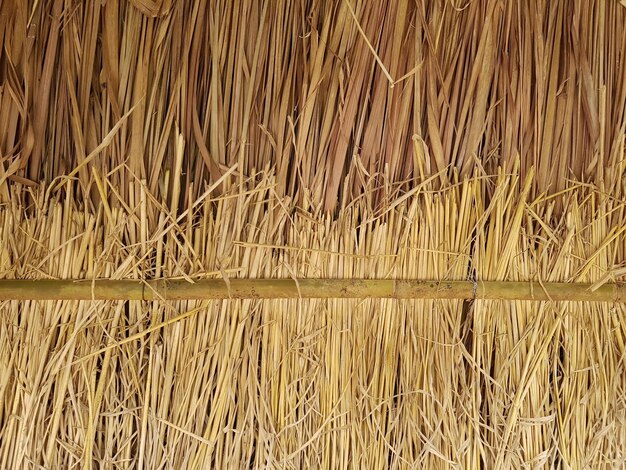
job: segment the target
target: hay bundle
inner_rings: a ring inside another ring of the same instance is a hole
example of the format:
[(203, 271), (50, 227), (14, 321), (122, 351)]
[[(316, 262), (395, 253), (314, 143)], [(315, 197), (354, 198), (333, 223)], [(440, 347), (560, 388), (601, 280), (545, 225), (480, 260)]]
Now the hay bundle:
[[(0, 280), (90, 280), (113, 280), (134, 280), (147, 287), (160, 278), (191, 283), (208, 279), (230, 281), (292, 279), (296, 287), (293, 298), (170, 299), (167, 293), (131, 300), (78, 300), (51, 293), (45, 300), (24, 300), (0, 287), (0, 468), (425, 468), (618, 467), (626, 458), (626, 305), (620, 295), (590, 303), (589, 292), (615, 292), (626, 280), (626, 9), (617, 2), (376, 2), (351, 0), (308, 2), (106, 0), (80, 2), (3, 0), (0, 4)], [(355, 298), (303, 298), (297, 282), (313, 279), (429, 281), (435, 285), (463, 280), (477, 289), (459, 298), (379, 298), (374, 291)], [(489, 299), (478, 286), (491, 281), (534, 282), (549, 294), (551, 283), (566, 283), (574, 292), (584, 283), (584, 300)]]

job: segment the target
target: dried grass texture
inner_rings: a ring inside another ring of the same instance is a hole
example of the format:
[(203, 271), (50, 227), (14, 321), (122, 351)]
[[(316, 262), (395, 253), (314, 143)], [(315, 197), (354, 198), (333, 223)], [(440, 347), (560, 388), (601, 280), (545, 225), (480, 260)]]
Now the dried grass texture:
[[(626, 280), (626, 10), (619, 2), (475, 1), (380, 2), (351, 0), (308, 2), (97, 0), (0, 0), (0, 278), (47, 279), (263, 278), (480, 279), (607, 283)], [(12, 301), (0, 302), (0, 468), (574, 468), (618, 468), (626, 459), (626, 306), (608, 303), (397, 300), (248, 300), (164, 302)]]
[[(4, 468), (72, 468), (94, 464), (94, 468), (433, 468), (612, 467), (624, 461), (626, 444), (626, 305), (609, 303), (398, 300), (383, 299), (327, 300), (233, 300), (198, 302), (7, 301), (0, 304), (0, 466)], [(178, 222), (146, 191), (141, 218), (123, 208), (100, 209), (94, 214), (79, 207), (68, 183), (57, 200), (33, 193), (35, 213), (25, 217), (19, 193), (15, 193), (12, 206), (0, 212), (0, 269), (4, 278), (134, 278), (157, 277), (297, 278), (466, 279), (471, 265), (478, 279), (555, 280), (602, 283), (625, 280), (626, 238), (626, 202), (586, 185), (571, 185), (561, 197), (530, 200), (519, 177), (502, 173), (497, 181), (475, 179), (438, 191), (427, 187), (376, 212), (364, 197), (332, 219), (318, 209), (300, 207), (275, 196), (276, 178), (259, 174), (242, 188), (234, 187), (193, 202), (193, 211), (181, 214)], [(496, 195), (487, 204), (484, 194), (489, 183), (496, 183)], [(132, 244), (128, 237), (144, 227)], [(557, 198), (565, 208), (555, 213)]]
[(80, 180), (79, 195), (98, 204), (97, 178), (107, 176), (132, 208), (140, 202), (139, 187), (128, 182), (144, 178), (152, 195), (163, 195), (164, 171), (183, 168), (174, 180), (184, 201), (197, 198), (205, 181), (215, 181), (236, 163), (243, 176), (271, 167), (276, 174), (277, 192), (303, 201), (309, 197), (331, 210), (364, 193), (363, 181), (356, 179), (347, 187), (344, 179), (355, 166), (373, 177), (401, 183), (421, 175), (438, 175), (443, 185), (458, 174), (494, 174), (499, 166), (509, 171), (519, 157), (524, 176), (533, 165), (537, 172), (532, 193), (563, 190), (569, 177), (604, 185), (612, 192), (613, 175), (624, 172), (624, 135), (626, 119), (626, 9), (616, 1), (573, 2), (561, 1), (498, 2), (494, 0), (465, 2), (435, 0), (424, 2), (335, 0), (305, 1), (108, 0), (83, 2), (2, 0), (0, 12), (0, 199), (7, 202), (9, 179), (35, 183), (71, 173)]

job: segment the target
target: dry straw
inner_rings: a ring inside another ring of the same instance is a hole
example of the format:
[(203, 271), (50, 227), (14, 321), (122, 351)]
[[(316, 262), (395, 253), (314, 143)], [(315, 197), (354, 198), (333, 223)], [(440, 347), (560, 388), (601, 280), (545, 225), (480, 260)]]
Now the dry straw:
[[(519, 1), (272, 1), (171, 0), (41, 1), (2, 0), (0, 10), (0, 468), (619, 468), (626, 459), (626, 307), (623, 290), (626, 276), (626, 9), (619, 2)], [(516, 295), (493, 294), (496, 286), (517, 286)], [(277, 298), (275, 285), (289, 290), (289, 298)], [(409, 298), (422, 288), (433, 298)], [(207, 286), (219, 290), (219, 298), (209, 298)]]

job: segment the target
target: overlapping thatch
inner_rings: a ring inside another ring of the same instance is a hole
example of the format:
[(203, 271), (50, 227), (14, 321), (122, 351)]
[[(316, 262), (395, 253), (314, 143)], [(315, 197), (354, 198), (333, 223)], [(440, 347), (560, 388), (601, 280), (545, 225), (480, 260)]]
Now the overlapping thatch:
[[(591, 283), (594, 289), (626, 280), (626, 9), (618, 2), (340, 1), (2, 0), (0, 4), (0, 279), (381, 279)], [(619, 302), (485, 301), (478, 299), (259, 299), (134, 301), (0, 301), (0, 468), (612, 468), (626, 462), (626, 304)]]

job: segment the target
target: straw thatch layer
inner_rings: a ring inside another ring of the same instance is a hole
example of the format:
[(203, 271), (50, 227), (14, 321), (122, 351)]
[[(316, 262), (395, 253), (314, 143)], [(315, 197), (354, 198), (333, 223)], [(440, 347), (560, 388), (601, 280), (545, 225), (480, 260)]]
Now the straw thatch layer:
[(446, 182), (455, 175), (494, 174), (499, 165), (509, 171), (519, 157), (523, 176), (535, 165), (537, 173), (532, 192), (563, 190), (569, 177), (615, 188), (613, 176), (625, 172), (624, 137), (626, 118), (626, 9), (617, 1), (476, 0), (382, 1), (344, 0), (298, 1), (118, 0), (71, 2), (64, 0), (3, 0), (0, 4), (0, 202), (8, 201), (10, 181), (34, 184), (72, 173), (83, 198), (99, 201), (97, 180), (107, 176), (131, 208), (140, 203), (138, 180), (145, 179), (151, 194), (162, 195), (166, 170), (183, 202), (201, 194), (204, 181), (215, 181), (234, 164), (247, 177), (268, 167), (275, 168), (278, 193), (303, 201), (309, 198), (331, 210), (364, 193), (364, 180), (356, 177), (346, 186), (343, 179), (355, 169), (398, 183), (425, 174)]
[[(298, 468), (467, 467), (510, 468), (569, 465), (612, 466), (626, 459), (626, 371), (626, 308), (625, 304), (565, 302), (347, 299), (140, 302), (66, 301), (8, 301), (0, 303), (0, 467), (21, 469), (35, 463), (49, 469), (92, 464), (99, 468), (170, 468), (281, 467)], [(244, 186), (190, 202), (190, 212), (169, 212), (145, 189), (140, 212), (101, 206), (95, 214), (80, 208), (70, 192), (57, 199), (33, 192), (33, 215), (26, 216), (15, 193), (12, 205), (0, 211), (0, 270), (4, 278), (292, 278), (467, 279), (471, 270), (478, 280), (533, 280), (604, 283), (625, 280), (626, 227), (615, 222), (625, 218), (626, 203), (587, 185), (571, 185), (559, 199), (565, 207), (555, 212), (555, 198), (527, 199), (524, 181), (502, 173), (489, 203), (484, 198), (485, 187), (496, 181), (478, 178), (437, 192), (419, 184), (410, 196), (397, 198), (392, 188), (384, 210), (373, 211), (365, 198), (355, 202), (334, 220), (313, 207), (298, 207), (276, 196), (274, 177), (260, 175)]]
[[(626, 280), (626, 9), (618, 1), (476, 0), (383, 1), (355, 0), (0, 0), (0, 279), (161, 279), (309, 278), (516, 281), (591, 283), (595, 288)], [(0, 301), (0, 468), (501, 468), (595, 468), (620, 466), (626, 459), (626, 306), (613, 303), (363, 299), (163, 301)]]

